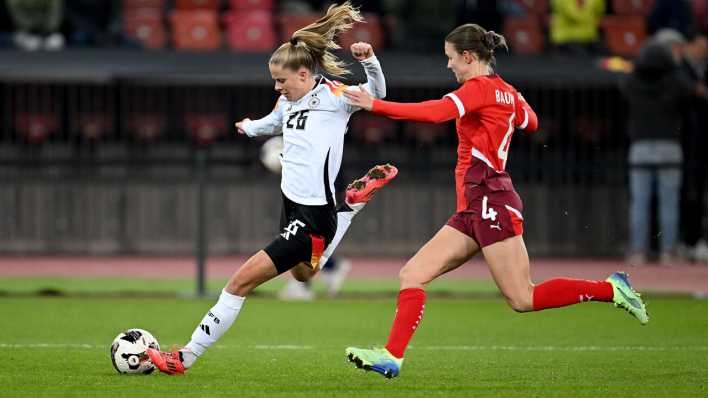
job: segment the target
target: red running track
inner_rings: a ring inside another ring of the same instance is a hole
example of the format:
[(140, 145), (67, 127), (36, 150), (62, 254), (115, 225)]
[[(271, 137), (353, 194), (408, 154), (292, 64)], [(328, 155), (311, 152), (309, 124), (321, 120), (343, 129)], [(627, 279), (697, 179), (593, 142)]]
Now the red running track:
[[(17, 257), (0, 257), (0, 277), (33, 277), (38, 276), (80, 278), (85, 277), (164, 278), (174, 279), (191, 278), (195, 276), (195, 266), (194, 259), (189, 257)], [(689, 293), (704, 296), (708, 295), (708, 263), (678, 265), (669, 267), (665, 266), (644, 266), (640, 267), (624, 265), (621, 260), (541, 259), (532, 261), (531, 268), (532, 279), (537, 282), (560, 276), (587, 279), (604, 279), (611, 273), (617, 270), (624, 270), (630, 274), (633, 285), (639, 290), (646, 290)], [(405, 264), (406, 258), (365, 258), (350, 258), (354, 266), (350, 276), (354, 279), (396, 279), (399, 269)], [(207, 274), (209, 278), (228, 278), (245, 260), (246, 256), (210, 257), (207, 266)], [(465, 280), (491, 280), (491, 276), (484, 262), (475, 259), (443, 277)]]

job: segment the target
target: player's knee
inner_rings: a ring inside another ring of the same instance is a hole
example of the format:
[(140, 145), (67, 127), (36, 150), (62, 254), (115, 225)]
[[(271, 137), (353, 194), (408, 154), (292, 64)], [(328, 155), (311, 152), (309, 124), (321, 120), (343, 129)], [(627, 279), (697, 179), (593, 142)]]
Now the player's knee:
[(244, 297), (248, 295), (255, 287), (253, 284), (249, 284), (248, 281), (244, 281), (240, 278), (232, 277), (224, 288), (224, 290), (230, 294), (239, 296)]
[(294, 279), (300, 282), (305, 282), (311, 279), (315, 275), (316, 271), (311, 268), (308, 264), (304, 263), (300, 263), (291, 269), (291, 273)]
[(513, 310), (520, 313), (532, 311), (533, 309), (533, 302), (531, 294), (520, 293), (509, 296), (505, 297), (508, 304)]
[(406, 287), (410, 287), (420, 285), (424, 283), (416, 269), (411, 260), (399, 271), (399, 279), (402, 286)]

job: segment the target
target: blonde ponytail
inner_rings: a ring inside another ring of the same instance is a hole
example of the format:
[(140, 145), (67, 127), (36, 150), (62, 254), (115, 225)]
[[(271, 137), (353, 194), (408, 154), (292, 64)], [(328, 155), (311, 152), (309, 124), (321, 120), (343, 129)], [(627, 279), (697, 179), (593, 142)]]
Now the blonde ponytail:
[(330, 51), (340, 48), (335, 41), (337, 35), (350, 29), (354, 23), (362, 22), (363, 18), (358, 9), (352, 6), (347, 0), (344, 4), (330, 6), (324, 16), (315, 22), (294, 32), (290, 40), (279, 47), (272, 55), (269, 61), (270, 64), (279, 65), (295, 70), (303, 66), (313, 71), (319, 69), (333, 76), (342, 76), (352, 74), (347, 68), (345, 63), (339, 59)]

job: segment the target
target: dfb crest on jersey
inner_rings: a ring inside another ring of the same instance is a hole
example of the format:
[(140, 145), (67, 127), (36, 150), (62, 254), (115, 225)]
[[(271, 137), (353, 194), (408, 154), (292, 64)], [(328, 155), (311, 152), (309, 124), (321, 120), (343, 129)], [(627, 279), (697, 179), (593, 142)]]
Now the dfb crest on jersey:
[(308, 103), (308, 107), (311, 109), (317, 108), (319, 106), (320, 102), (319, 98), (317, 96), (313, 96), (309, 99)]

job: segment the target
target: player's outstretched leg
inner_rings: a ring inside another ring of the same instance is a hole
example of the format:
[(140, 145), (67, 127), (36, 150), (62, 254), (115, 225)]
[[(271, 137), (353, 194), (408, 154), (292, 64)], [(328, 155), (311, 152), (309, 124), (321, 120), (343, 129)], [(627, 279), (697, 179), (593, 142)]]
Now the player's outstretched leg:
[(373, 166), (364, 176), (352, 182), (347, 188), (346, 193), (345, 203), (340, 205), (337, 211), (337, 229), (334, 237), (325, 250), (320, 260), (320, 264), (324, 265), (332, 255), (344, 236), (351, 224), (352, 220), (364, 207), (371, 199), (376, 191), (382, 188), (396, 177), (398, 170), (396, 167), (389, 164)]
[(624, 309), (639, 320), (642, 325), (645, 325), (649, 320), (649, 316), (640, 294), (633, 289), (629, 281), (626, 273), (622, 272), (615, 272), (605, 280), (613, 286), (613, 301), (616, 307)]
[(345, 351), (348, 360), (354, 363), (356, 367), (368, 371), (373, 371), (380, 374), (389, 379), (398, 376), (403, 362), (403, 358), (396, 358), (385, 348), (362, 349), (362, 348), (349, 347)]

